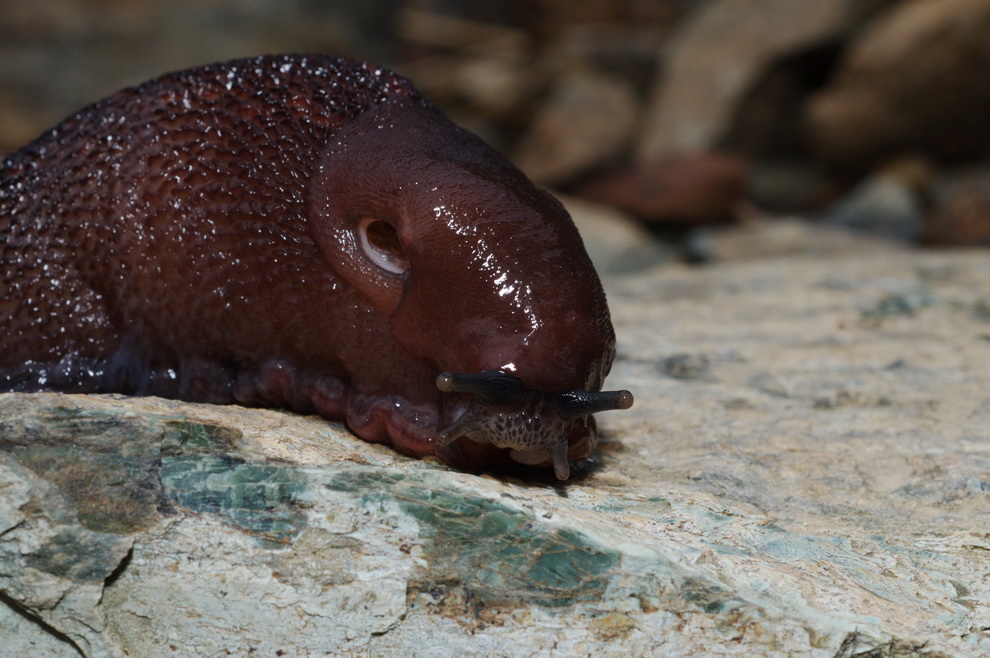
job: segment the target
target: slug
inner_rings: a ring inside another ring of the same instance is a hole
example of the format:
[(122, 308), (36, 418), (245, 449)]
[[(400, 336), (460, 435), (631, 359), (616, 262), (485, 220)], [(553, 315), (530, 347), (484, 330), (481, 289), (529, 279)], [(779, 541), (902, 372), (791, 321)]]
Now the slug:
[(0, 181), (0, 390), (9, 391), (118, 392), (214, 403), (285, 407), (345, 422), (356, 435), (420, 457), (432, 454), (455, 467), (474, 469), (509, 460), (552, 467), (558, 479), (568, 479), (570, 461), (590, 455), (598, 436), (592, 412), (628, 408), (634, 399), (628, 391), (600, 392), (615, 355), (614, 334), (602, 286), (567, 211), (479, 138), (457, 126), (420, 95), (408, 80), (369, 63), (321, 54), (244, 59), (168, 74), (95, 103), (1, 161)]

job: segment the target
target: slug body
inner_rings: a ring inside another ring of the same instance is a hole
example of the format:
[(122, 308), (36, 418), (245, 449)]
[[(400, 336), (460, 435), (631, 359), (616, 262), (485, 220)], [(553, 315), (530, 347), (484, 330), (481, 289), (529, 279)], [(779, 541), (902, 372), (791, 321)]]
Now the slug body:
[(0, 390), (13, 391), (119, 392), (218, 403), (282, 406), (344, 420), (357, 435), (417, 456), (433, 454), (456, 466), (475, 467), (512, 458), (525, 463), (553, 464), (559, 478), (568, 477), (567, 461), (589, 455), (597, 439), (592, 411), (629, 406), (633, 399), (599, 392), (614, 357), (614, 336), (602, 287), (570, 218), (560, 204), (476, 137), (451, 123), (402, 77), (356, 60), (314, 55), (260, 57), (169, 74), (88, 107), (0, 163)]

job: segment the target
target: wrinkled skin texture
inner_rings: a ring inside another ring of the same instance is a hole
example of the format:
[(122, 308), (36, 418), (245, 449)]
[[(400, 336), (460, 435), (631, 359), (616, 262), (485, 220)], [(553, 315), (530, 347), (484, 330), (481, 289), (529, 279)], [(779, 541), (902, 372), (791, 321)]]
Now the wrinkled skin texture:
[[(541, 191), (482, 141), (451, 123), (400, 76), (361, 62), (318, 55), (267, 57), (237, 61), (164, 76), (86, 108), (0, 164), (0, 389), (10, 391), (120, 392), (219, 403), (282, 406), (344, 420), (357, 435), (420, 456), (431, 454), (460, 467), (476, 467), (514, 457), (526, 463), (552, 464), (566, 478), (566, 461), (589, 455), (597, 438), (593, 419), (587, 413), (564, 417), (552, 406), (540, 408), (554, 437), (516, 441), (500, 436), (483, 417), (505, 412), (467, 392), (437, 388), (440, 373), (504, 373), (517, 379), (529, 397), (514, 409), (529, 408), (553, 392), (599, 391), (614, 357), (614, 337), (602, 288), (571, 221), (556, 199)], [(469, 410), (472, 432), (437, 440)]]

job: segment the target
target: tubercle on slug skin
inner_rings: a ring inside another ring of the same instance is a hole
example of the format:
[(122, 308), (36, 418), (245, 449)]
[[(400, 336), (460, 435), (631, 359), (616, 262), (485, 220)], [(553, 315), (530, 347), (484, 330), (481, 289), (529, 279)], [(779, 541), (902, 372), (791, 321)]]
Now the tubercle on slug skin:
[[(561, 206), (475, 136), (455, 126), (420, 96), (406, 79), (364, 62), (321, 55), (288, 55), (239, 60), (166, 75), (83, 109), (0, 164), (0, 389), (152, 394), (198, 401), (283, 406), (346, 421), (356, 434), (415, 455), (435, 454), (449, 463), (472, 468), (507, 459), (553, 463), (558, 476), (568, 477), (567, 462), (591, 451), (597, 434), (590, 416), (565, 417), (547, 396), (599, 390), (614, 355), (614, 339), (604, 294), (574, 226)], [(508, 371), (532, 392), (518, 401), (530, 422), (557, 426), (554, 440), (535, 441), (492, 420), (503, 413), (473, 394), (438, 390), (435, 379), (442, 372), (473, 374)], [(437, 434), (461, 422), (470, 437)]]

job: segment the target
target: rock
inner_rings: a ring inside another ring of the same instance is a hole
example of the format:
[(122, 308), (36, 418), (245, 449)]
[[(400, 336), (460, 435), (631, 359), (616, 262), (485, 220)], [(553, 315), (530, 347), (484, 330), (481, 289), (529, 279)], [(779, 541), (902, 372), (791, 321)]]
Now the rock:
[(619, 341), (609, 385), (627, 387), (638, 396), (633, 409), (600, 416), (604, 437), (597, 457), (566, 485), (525, 467), (478, 476), (407, 458), (352, 437), (338, 424), (278, 411), (189, 404), (152, 398), (44, 394), (0, 396), (0, 625), (5, 649), (44, 646), (95, 656), (228, 653), (414, 655), (469, 653), (505, 655), (891, 655), (980, 656), (990, 653), (990, 543), (985, 528), (990, 458), (984, 439), (990, 418), (986, 299), (990, 296), (990, 262), (984, 254), (899, 252), (845, 256), (786, 258), (694, 268), (674, 266), (606, 281)]
[(752, 216), (735, 225), (700, 229), (694, 232), (692, 238), (695, 250), (695, 262), (723, 262), (799, 256), (832, 257), (854, 254), (873, 254), (902, 251), (906, 248), (905, 243), (857, 230), (800, 217), (774, 217)]
[(658, 364), (660, 371), (667, 376), (684, 380), (703, 380), (708, 379), (711, 371), (711, 363), (707, 355), (701, 355), (685, 353), (680, 353), (662, 359)]
[(931, 246), (990, 246), (990, 193), (976, 193), (958, 197), (950, 201), (936, 211), (925, 218), (920, 235), (920, 243)]
[[(617, 21), (603, 21), (572, 25), (555, 24), (547, 27), (552, 36), (544, 46), (539, 61), (549, 70), (561, 70), (571, 66), (587, 66), (602, 72), (607, 72), (610, 77), (628, 82), (636, 90), (638, 101), (641, 91), (647, 89), (656, 76), (657, 62), (656, 54), (669, 39), (685, 8), (674, 8), (676, 2), (661, 1), (636, 5), (624, 4), (623, 7), (658, 10), (671, 12), (666, 16), (629, 16)], [(559, 3), (560, 8), (574, 6), (569, 3)]]
[(853, 43), (830, 84), (809, 101), (808, 116), (809, 134), (816, 156), (834, 164), (863, 167), (888, 156), (920, 151), (944, 160), (958, 161), (987, 153), (990, 148), (990, 126), (985, 119), (990, 111), (990, 89), (985, 75), (990, 65), (990, 0), (914, 0), (895, 7), (877, 19)]
[(547, 185), (565, 182), (614, 157), (627, 145), (638, 117), (638, 103), (630, 86), (621, 80), (589, 70), (573, 70), (554, 78), (549, 94), (536, 112), (528, 132), (520, 141), (510, 159), (534, 181)]
[(657, 239), (632, 218), (610, 207), (573, 197), (557, 194), (577, 226), (590, 257), (599, 274), (626, 274), (642, 270), (671, 260), (676, 257), (676, 250)]
[(531, 37), (523, 30), (406, 6), (395, 18), (397, 36), (412, 55), (401, 67), (402, 73), (414, 81), (418, 89), (463, 124), (482, 133), (491, 133), (491, 122), (511, 123), (529, 109), (530, 97), (545, 83), (544, 76), (532, 66), (531, 58), (536, 45)]
[(903, 158), (888, 163), (863, 180), (844, 196), (829, 206), (821, 215), (820, 220), (830, 224), (860, 230), (891, 239), (913, 242), (917, 240), (922, 219), (926, 211), (925, 204), (931, 192), (933, 175), (930, 165), (924, 160), (917, 158)]
[(934, 185), (934, 209), (923, 218), (920, 239), (921, 243), (930, 246), (990, 246), (990, 170), (984, 165), (972, 168), (944, 171)]
[(808, 160), (759, 161), (751, 162), (747, 195), (756, 206), (767, 212), (780, 215), (799, 214), (817, 211), (834, 201), (843, 193), (843, 187), (832, 180), (828, 173)]
[(883, 176), (877, 176), (868, 179), (861, 183), (846, 197), (838, 201), (824, 213), (825, 221), (846, 227), (859, 228), (880, 234), (902, 239), (913, 240), (917, 237), (919, 223), (923, 212), (911, 190), (899, 180)]
[(38, 3), (0, 2), (0, 86), (4, 91), (0, 107), (0, 153), (19, 148), (75, 111), (126, 86), (137, 84), (165, 72), (254, 54), (315, 51), (346, 54), (388, 65), (393, 59), (395, 43), (389, 40), (389, 19), (398, 0), (343, 0), (329, 4), (292, 0), (271, 4), (248, 0), (230, 0), (219, 4), (192, 0), (175, 0), (166, 4), (145, 1), (51, 0)]
[(650, 224), (686, 227), (728, 222), (734, 219), (745, 192), (747, 176), (746, 167), (742, 160), (733, 156), (715, 153), (706, 153), (667, 158), (640, 166), (630, 171), (608, 174), (595, 178), (580, 187), (575, 194), (603, 204), (613, 206), (633, 215)]
[(836, 41), (875, 4), (849, 1), (821, 2), (814, 0), (713, 0), (692, 16), (662, 55), (661, 76), (654, 90), (638, 152), (639, 162), (649, 162), (674, 154), (711, 150), (719, 147), (746, 96), (773, 64), (783, 58), (816, 49)]

